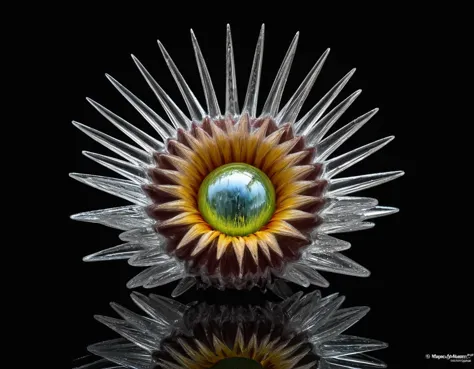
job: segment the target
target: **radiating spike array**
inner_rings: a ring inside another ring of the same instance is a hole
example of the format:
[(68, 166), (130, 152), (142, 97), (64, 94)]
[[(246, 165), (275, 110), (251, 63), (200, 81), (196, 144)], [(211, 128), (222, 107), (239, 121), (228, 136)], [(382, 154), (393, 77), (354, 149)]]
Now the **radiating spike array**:
[[(367, 277), (368, 270), (340, 254), (351, 244), (327, 235), (369, 229), (375, 225), (367, 220), (396, 213), (397, 208), (380, 206), (376, 199), (345, 196), (387, 182), (404, 175), (402, 171), (370, 174), (343, 178), (334, 178), (346, 169), (374, 153), (392, 140), (393, 136), (387, 137), (334, 157), (334, 152), (376, 114), (378, 109), (371, 110), (331, 133), (327, 134), (361, 93), (360, 89), (330, 108), (356, 71), (351, 70), (340, 80), (300, 119), (300, 112), (328, 56), (329, 48), (325, 51), (281, 110), (280, 103), (297, 47), (299, 32), (295, 35), (280, 66), (261, 113), (256, 115), (262, 67), (265, 28), (262, 24), (255, 52), (244, 103), (240, 113), (237, 90), (236, 69), (231, 31), (228, 24), (226, 42), (226, 70), (225, 121), (222, 116), (207, 66), (193, 31), (191, 37), (208, 111), (201, 106), (163, 45), (158, 41), (159, 48), (188, 108), (190, 118), (174, 103), (140, 61), (132, 55), (135, 64), (164, 109), (170, 122), (166, 121), (135, 95), (111, 76), (105, 75), (120, 93), (159, 134), (156, 139), (90, 98), (86, 100), (104, 117), (138, 146), (131, 145), (78, 122), (72, 122), (80, 130), (125, 160), (87, 151), (82, 152), (86, 157), (119, 174), (126, 179), (72, 173), (71, 177), (88, 185), (131, 202), (134, 205), (75, 214), (71, 219), (101, 224), (125, 231), (118, 236), (125, 243), (88, 256), (85, 261), (127, 259), (130, 265), (147, 268), (129, 282), (127, 286), (151, 288), (180, 279), (171, 295), (178, 296), (199, 283), (238, 288), (263, 284), (284, 296), (288, 291), (277, 281), (270, 281), (273, 275), (304, 286), (315, 285), (326, 287), (328, 283), (318, 270)], [(202, 179), (217, 167), (234, 161), (256, 166), (270, 177), (284, 209), (277, 209), (265, 232), (254, 237), (228, 240), (208, 231), (205, 224), (196, 225), (202, 220), (194, 200)], [(294, 261), (281, 260), (281, 267), (275, 268), (266, 262), (273, 259), (273, 252), (280, 257), (291, 251), (282, 249), (281, 237), (289, 237), (301, 243), (301, 257)], [(171, 248), (167, 234), (180, 227), (185, 228), (182, 239), (176, 239), (179, 250)], [(315, 226), (302, 234), (298, 225), (302, 219), (314, 221)], [(310, 210), (304, 206), (316, 199), (322, 203)], [(232, 262), (237, 263), (238, 273), (232, 270)], [(210, 266), (216, 275), (207, 275)], [(214, 260), (221, 264), (213, 267)]]

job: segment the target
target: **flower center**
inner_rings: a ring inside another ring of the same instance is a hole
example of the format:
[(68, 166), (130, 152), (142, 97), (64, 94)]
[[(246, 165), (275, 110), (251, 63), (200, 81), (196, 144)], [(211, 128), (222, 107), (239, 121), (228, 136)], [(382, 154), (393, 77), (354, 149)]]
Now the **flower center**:
[(218, 363), (211, 367), (211, 369), (263, 369), (262, 365), (256, 361), (251, 359), (238, 357), (233, 358), (229, 358), (221, 360)]
[(256, 232), (269, 221), (275, 210), (275, 191), (272, 183), (265, 173), (250, 165), (243, 163), (231, 163), (219, 167), (210, 173), (201, 184), (198, 195), (198, 207), (205, 221), (215, 229), (230, 236), (244, 236)]

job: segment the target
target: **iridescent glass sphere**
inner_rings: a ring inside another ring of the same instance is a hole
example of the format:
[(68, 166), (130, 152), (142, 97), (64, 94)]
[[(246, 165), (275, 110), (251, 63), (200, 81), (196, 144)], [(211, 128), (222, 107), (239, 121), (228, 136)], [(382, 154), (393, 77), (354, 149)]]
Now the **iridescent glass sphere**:
[(205, 221), (216, 230), (231, 236), (245, 236), (257, 231), (268, 222), (274, 213), (276, 204), (274, 187), (268, 176), (256, 167), (243, 163), (231, 163), (219, 167), (206, 176), (200, 187), (198, 195), (198, 207)]

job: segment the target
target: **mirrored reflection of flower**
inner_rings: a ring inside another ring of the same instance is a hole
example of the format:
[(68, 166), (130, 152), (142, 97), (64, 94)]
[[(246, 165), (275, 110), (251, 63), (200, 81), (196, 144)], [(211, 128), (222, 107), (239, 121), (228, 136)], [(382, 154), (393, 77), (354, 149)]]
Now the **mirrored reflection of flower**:
[(403, 175), (400, 171), (334, 178), (345, 170), (385, 146), (393, 137), (384, 138), (337, 156), (331, 156), (343, 143), (376, 114), (376, 108), (329, 134), (330, 129), (361, 93), (359, 89), (330, 110), (331, 105), (353, 74), (354, 69), (345, 76), (305, 115), (299, 113), (328, 55), (329, 49), (319, 59), (289, 101), (281, 108), (280, 102), (296, 49), (298, 34), (293, 39), (261, 112), (256, 114), (263, 54), (264, 30), (262, 26), (243, 107), (238, 103), (233, 46), (229, 27), (227, 35), (226, 103), (224, 113), (220, 110), (207, 67), (194, 34), (192, 40), (206, 100), (206, 111), (199, 103), (161, 43), (160, 48), (185, 101), (189, 114), (182, 112), (135, 57), (134, 61), (166, 112), (169, 120), (165, 121), (134, 94), (112, 77), (107, 78), (156, 131), (156, 137), (152, 137), (96, 102), (87, 99), (104, 117), (133, 141), (133, 146), (75, 121), (74, 126), (126, 160), (84, 151), (86, 156), (125, 177), (121, 179), (85, 174), (70, 174), (74, 178), (97, 189), (130, 201), (133, 205), (74, 214), (73, 219), (101, 224), (126, 231), (119, 236), (125, 243), (86, 257), (87, 261), (127, 259), (132, 266), (148, 267), (128, 283), (129, 288), (140, 287), (151, 288), (177, 280), (182, 280), (172, 295), (177, 296), (193, 286), (197, 281), (220, 288), (248, 288), (257, 285), (265, 287), (275, 276), (306, 286), (311, 284), (326, 287), (328, 283), (318, 270), (357, 276), (369, 276), (368, 270), (340, 253), (351, 245), (328, 235), (367, 229), (374, 225), (370, 219), (394, 213), (398, 209), (380, 206), (374, 198), (346, 196), (352, 193), (384, 183)]
[(103, 359), (80, 368), (123, 368), (146, 369), (156, 368), (177, 369), (202, 369), (206, 368), (223, 369), (230, 368), (313, 369), (386, 367), (384, 363), (365, 353), (387, 347), (385, 343), (370, 339), (342, 334), (368, 313), (369, 307), (340, 308), (345, 298), (336, 294), (322, 298), (319, 290), (305, 295), (301, 291), (278, 303), (267, 302), (264, 306), (233, 307), (208, 305), (204, 303), (184, 305), (171, 299), (151, 294), (147, 296), (134, 292), (131, 299), (148, 315), (143, 316), (114, 303), (112, 307), (122, 319), (100, 316), (95, 318), (124, 337), (94, 344), (88, 350)]

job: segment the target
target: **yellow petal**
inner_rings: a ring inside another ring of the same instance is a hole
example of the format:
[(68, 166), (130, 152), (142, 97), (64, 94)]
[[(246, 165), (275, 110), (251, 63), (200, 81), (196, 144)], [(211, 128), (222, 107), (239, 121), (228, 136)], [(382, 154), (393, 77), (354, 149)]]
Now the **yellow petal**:
[(217, 245), (216, 259), (219, 261), (226, 250), (231, 241), (232, 238), (224, 234), (220, 234), (219, 237)]
[(278, 190), (276, 193), (280, 201), (283, 201), (285, 198), (299, 194), (310, 189), (316, 185), (315, 181), (298, 181), (294, 182), (289, 183), (285, 186), (280, 186)]
[(254, 165), (260, 168), (263, 162), (265, 155), (278, 144), (282, 136), (285, 132), (286, 128), (280, 128), (265, 138), (261, 144), (257, 149), (256, 156), (254, 161)]
[(189, 145), (195, 154), (199, 156), (202, 161), (206, 166), (208, 171), (212, 171), (215, 167), (213, 163), (211, 158), (210, 153), (205, 144), (205, 142), (200, 141), (188, 132), (183, 130), (183, 133)]
[(184, 200), (174, 200), (176, 201), (171, 201), (155, 205), (153, 205), (153, 210), (168, 211), (173, 211), (191, 212), (196, 210), (194, 206), (188, 201)]
[(210, 350), (213, 350), (201, 342), (202, 341), (198, 339), (194, 339), (194, 341), (196, 344), (200, 353), (209, 361), (213, 363), (216, 358), (216, 357), (212, 351)]
[(242, 272), (243, 266), (243, 261), (245, 249), (245, 242), (243, 238), (241, 237), (232, 237), (232, 245), (237, 258), (239, 264), (240, 272)]
[(264, 240), (259, 237), (258, 236), (258, 241), (257, 239), (258, 245), (263, 252), (269, 262), (271, 263), (271, 255), (268, 246)]
[(258, 246), (257, 237), (254, 235), (251, 235), (244, 237), (245, 243), (252, 256), (254, 260), (256, 265), (258, 265)]
[(192, 211), (194, 212), (184, 212), (177, 215), (171, 218), (161, 222), (159, 225), (161, 227), (172, 227), (185, 225), (189, 225), (197, 223), (203, 223), (203, 219), (202, 218), (197, 211)]
[(209, 232), (209, 227), (202, 223), (201, 224), (197, 224), (193, 225), (183, 237), (177, 247), (177, 249), (179, 249), (190, 243), (192, 241), (198, 237), (199, 237), (207, 232)]
[(220, 232), (216, 231), (210, 231), (202, 235), (202, 236), (191, 254), (192, 256), (196, 255), (202, 251), (204, 249), (209, 246), (209, 245), (215, 238), (219, 236)]
[(276, 173), (285, 168), (290, 167), (295, 165), (307, 156), (310, 153), (307, 151), (300, 151), (292, 154), (286, 155), (280, 160), (278, 160), (266, 169), (265, 168), (265, 164), (263, 167), (269, 177), (273, 176)]
[(219, 149), (215, 139), (212, 138), (205, 130), (200, 127), (196, 127), (196, 133), (197, 137), (200, 142), (203, 151), (203, 155), (207, 156), (211, 163), (210, 168), (212, 171), (216, 167), (222, 165), (222, 161), (219, 154)]
[(287, 209), (278, 212), (274, 214), (272, 220), (282, 220), (286, 221), (297, 220), (301, 219), (314, 218), (314, 214), (303, 211), (296, 209)]
[(258, 231), (260, 232), (256, 232), (256, 236), (260, 238), (262, 240), (276, 253), (280, 256), (283, 257), (283, 253), (279, 245), (277, 240), (273, 234), (267, 231)]
[(275, 191), (279, 191), (281, 186), (285, 186), (287, 184), (291, 182), (297, 181), (309, 175), (314, 169), (314, 165), (303, 165), (301, 166), (296, 166), (292, 167), (282, 170), (274, 175), (270, 177), (275, 187)]
[(230, 357), (234, 356), (232, 350), (222, 341), (215, 335), (213, 333), (213, 344), (215, 351), (216, 354), (223, 357)]
[(316, 203), (320, 201), (320, 198), (318, 197), (302, 195), (295, 195), (297, 196), (292, 196), (288, 197), (282, 201), (281, 202), (279, 198), (277, 201), (277, 207), (278, 211), (281, 211), (287, 209), (294, 209)]
[(188, 368), (192, 368), (193, 366), (193, 360), (190, 359), (180, 353), (171, 347), (172, 346), (167, 345), (166, 348), (166, 350), (174, 359), (185, 367)]
[(221, 155), (224, 164), (230, 163), (232, 159), (231, 148), (231, 144), (230, 144), (228, 135), (224, 131), (214, 124), (211, 124), (211, 129), (218, 148), (216, 155)]
[(296, 137), (292, 139), (284, 142), (272, 148), (265, 157), (261, 165), (264, 172), (268, 171), (274, 163), (278, 160), (280, 160), (286, 156), (301, 139), (300, 137)]
[(268, 224), (267, 228), (273, 232), (273, 233), (278, 234), (284, 236), (292, 237), (304, 240), (306, 240), (306, 237), (294, 227), (288, 223), (287, 222), (278, 220), (274, 221), (273, 220)]
[(174, 155), (165, 154), (161, 155), (166, 159), (180, 172), (191, 177), (199, 182), (201, 180), (203, 175), (207, 173), (206, 169), (198, 161), (189, 159), (187, 160)]
[(234, 341), (233, 351), (237, 353), (238, 354), (243, 352), (244, 350), (245, 343), (243, 334), (239, 325), (237, 328), (237, 332)]
[(177, 197), (190, 202), (191, 203), (195, 203), (195, 194), (183, 187), (178, 185), (157, 185), (156, 187), (160, 190), (172, 196)]

